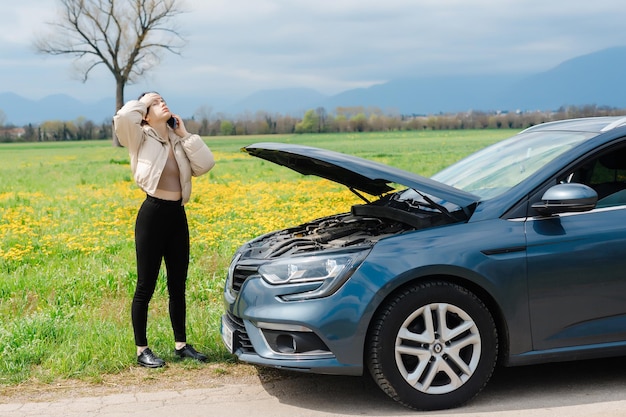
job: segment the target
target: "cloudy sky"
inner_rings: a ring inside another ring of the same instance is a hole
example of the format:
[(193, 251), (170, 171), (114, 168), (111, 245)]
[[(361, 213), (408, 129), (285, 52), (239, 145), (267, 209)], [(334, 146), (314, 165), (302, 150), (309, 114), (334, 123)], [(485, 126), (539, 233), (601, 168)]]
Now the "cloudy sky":
[[(198, 95), (242, 97), (260, 90), (291, 87), (310, 87), (328, 95), (357, 87), (365, 87), (399, 77), (445, 74), (496, 74), (505, 73), (524, 74), (545, 71), (568, 59), (610, 47), (626, 45), (626, 0), (572, 0), (566, 1), (520, 0), (185, 0), (181, 2), (188, 11), (177, 19), (180, 30), (188, 41), (182, 56), (168, 55), (141, 83), (127, 88), (127, 98), (139, 91), (156, 90), (164, 94), (173, 92)], [(94, 72), (86, 83), (82, 83), (73, 72), (72, 58), (37, 55), (32, 47), (34, 38), (50, 31), (48, 23), (57, 20), (60, 0), (18, 0), (3, 8), (0, 19), (0, 92), (12, 92), (35, 100), (51, 94), (64, 93), (85, 100), (114, 97), (114, 77), (103, 68)]]

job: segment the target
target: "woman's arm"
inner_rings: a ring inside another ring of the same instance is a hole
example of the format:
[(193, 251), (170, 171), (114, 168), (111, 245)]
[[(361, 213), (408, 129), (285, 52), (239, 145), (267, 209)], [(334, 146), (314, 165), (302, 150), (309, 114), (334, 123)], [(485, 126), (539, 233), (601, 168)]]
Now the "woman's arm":
[(131, 100), (122, 107), (113, 118), (115, 131), (119, 141), (123, 146), (128, 148), (129, 152), (136, 155), (144, 136), (143, 130), (141, 123), (147, 111), (147, 107), (144, 102), (137, 100)]
[(192, 171), (192, 176), (199, 176), (209, 171), (215, 164), (214, 157), (211, 151), (198, 134), (188, 134), (187, 136), (181, 139), (181, 143), (189, 161)]
[(191, 134), (187, 131), (183, 121), (178, 115), (173, 115), (177, 120), (177, 126), (173, 132), (181, 138), (180, 142), (187, 157), (190, 162), (193, 176), (199, 176), (209, 171), (215, 165), (214, 156), (208, 147), (198, 134)]

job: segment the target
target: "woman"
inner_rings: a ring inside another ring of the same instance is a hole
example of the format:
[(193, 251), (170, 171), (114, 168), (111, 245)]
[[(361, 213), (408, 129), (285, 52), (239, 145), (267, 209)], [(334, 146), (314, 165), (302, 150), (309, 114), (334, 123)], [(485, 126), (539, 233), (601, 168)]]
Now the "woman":
[(131, 168), (136, 183), (147, 195), (137, 215), (135, 227), (135, 239), (137, 266), (137, 284), (132, 303), (131, 313), (138, 364), (145, 367), (156, 368), (164, 366), (165, 362), (150, 350), (147, 339), (147, 326), (148, 306), (154, 292), (161, 264), (164, 259), (167, 273), (167, 286), (169, 294), (169, 313), (174, 335), (175, 353), (178, 357), (206, 361), (207, 356), (195, 350), (192, 345), (186, 344), (186, 306), (185, 291), (189, 259), (189, 232), (184, 206), (189, 201), (191, 190), (191, 177), (205, 174), (215, 165), (213, 154), (198, 135), (188, 133), (181, 118), (171, 113), (166, 103), (158, 93), (150, 92), (125, 104), (114, 117), (115, 131), (120, 143), (129, 150)]

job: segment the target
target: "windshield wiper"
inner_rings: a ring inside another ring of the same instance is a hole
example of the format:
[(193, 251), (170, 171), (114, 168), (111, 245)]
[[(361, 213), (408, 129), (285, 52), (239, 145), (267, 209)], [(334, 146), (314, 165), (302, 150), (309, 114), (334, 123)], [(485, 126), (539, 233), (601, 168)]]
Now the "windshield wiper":
[[(440, 211), (447, 218), (456, 222), (458, 219), (451, 214), (449, 210), (444, 207), (444, 206), (433, 201), (431, 198), (417, 190), (418, 189), (413, 189), (416, 193), (420, 195), (430, 206)], [(462, 208), (464, 212), (467, 216), (468, 219), (469, 217), (469, 213), (465, 211), (467, 210), (464, 208)]]

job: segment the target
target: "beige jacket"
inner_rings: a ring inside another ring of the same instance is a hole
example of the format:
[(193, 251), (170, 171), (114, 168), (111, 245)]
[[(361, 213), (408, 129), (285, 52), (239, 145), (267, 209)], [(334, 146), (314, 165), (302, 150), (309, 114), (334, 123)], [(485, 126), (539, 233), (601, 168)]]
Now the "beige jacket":
[(168, 156), (171, 142), (174, 148), (174, 155), (179, 167), (182, 192), (182, 205), (188, 202), (191, 194), (191, 177), (201, 175), (209, 171), (215, 164), (212, 152), (198, 135), (191, 134), (181, 138), (168, 128), (169, 134), (169, 141), (162, 139), (153, 128), (148, 125), (142, 126), (141, 123), (147, 111), (146, 105), (139, 100), (131, 100), (124, 105), (113, 118), (115, 131), (120, 143), (127, 148), (129, 152), (131, 169), (135, 180), (138, 186), (150, 196), (155, 192), (162, 172), (165, 166)]

